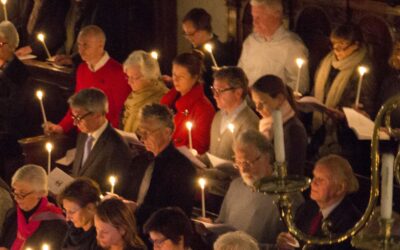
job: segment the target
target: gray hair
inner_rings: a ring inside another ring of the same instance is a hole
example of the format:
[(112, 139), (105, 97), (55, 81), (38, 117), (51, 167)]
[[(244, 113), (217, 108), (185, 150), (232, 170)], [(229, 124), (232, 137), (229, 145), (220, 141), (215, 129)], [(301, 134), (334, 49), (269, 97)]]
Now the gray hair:
[(253, 129), (250, 129), (245, 131), (238, 135), (234, 142), (234, 147), (240, 147), (252, 145), (256, 147), (259, 152), (263, 154), (271, 155), (272, 149), (271, 143), (270, 142), (262, 133), (258, 131)]
[(27, 164), (18, 169), (13, 176), (11, 181), (12, 185), (16, 182), (24, 182), (28, 183), (32, 186), (35, 191), (40, 192), (44, 192), (44, 196), (47, 196), (48, 190), (48, 181), (46, 172), (43, 167), (33, 164)]
[(97, 38), (103, 45), (104, 46), (106, 42), (106, 36), (104, 32), (99, 26), (95, 25), (88, 25), (81, 29), (78, 36), (82, 37), (83, 36), (93, 36)]
[(0, 24), (0, 36), (5, 39), (12, 51), (15, 51), (19, 44), (19, 35), (15, 26), (9, 21), (2, 21)]
[(171, 128), (173, 132), (174, 131), (174, 127), (173, 114), (172, 112), (167, 106), (155, 103), (154, 104), (150, 104), (145, 106), (141, 109), (140, 116), (142, 120), (154, 118), (161, 122), (167, 127)]
[(240, 67), (234, 66), (224, 66), (217, 70), (214, 74), (214, 79), (219, 80), (223, 80), (227, 81), (228, 85), (231, 87), (241, 89), (243, 90), (242, 98), (244, 99), (247, 96), (248, 92), (248, 79), (245, 73)]
[(213, 246), (215, 250), (259, 250), (259, 247), (256, 240), (254, 238), (242, 231), (236, 231), (234, 232), (229, 232), (222, 235), (217, 239)]
[(158, 80), (161, 76), (160, 68), (157, 60), (152, 57), (151, 54), (146, 52), (142, 50), (136, 50), (131, 53), (128, 57), (123, 64), (124, 71), (126, 72), (127, 68), (134, 66), (138, 66), (140, 70), (141, 73), (146, 80)]
[(89, 89), (84, 89), (75, 94), (68, 99), (68, 104), (69, 102), (70, 107), (79, 108), (83, 108), (87, 110), (88, 112), (104, 114), (108, 113), (108, 101), (107, 97), (102, 90), (95, 88), (87, 88)]
[(269, 8), (277, 11), (283, 14), (283, 7), (282, 0), (251, 0), (250, 3), (253, 6), (258, 6), (263, 5)]

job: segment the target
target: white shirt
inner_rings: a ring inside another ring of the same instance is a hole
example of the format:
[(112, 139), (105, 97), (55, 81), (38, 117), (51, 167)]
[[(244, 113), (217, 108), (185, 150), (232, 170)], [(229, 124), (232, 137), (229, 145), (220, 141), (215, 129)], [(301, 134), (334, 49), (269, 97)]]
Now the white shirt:
[[(296, 58), (308, 59), (308, 51), (299, 37), (294, 33), (281, 26), (268, 41), (255, 33), (250, 34), (244, 42), (242, 52), (238, 64), (245, 72), (249, 80), (249, 86), (252, 86), (256, 80), (267, 74), (272, 74), (279, 77), (287, 84), (295, 90), (295, 87), (299, 68), (296, 63)], [(299, 86), (299, 91), (304, 94), (309, 88), (309, 75), (307, 62), (301, 67)]]
[(105, 65), (110, 58), (109, 54), (105, 51), (104, 55), (103, 55), (100, 59), (94, 66), (93, 68), (90, 64), (88, 64), (88, 68), (93, 72), (95, 72)]
[(322, 214), (324, 219), (326, 219), (333, 210), (342, 202), (343, 198), (337, 201), (337, 202), (326, 208), (322, 209), (321, 208), (321, 212)]
[(107, 121), (96, 130), (94, 132), (88, 133), (88, 136), (92, 136), (94, 139), (93, 143), (92, 144), (92, 148), (90, 149), (93, 149), (98, 140), (107, 127), (108, 123), (108, 121)]

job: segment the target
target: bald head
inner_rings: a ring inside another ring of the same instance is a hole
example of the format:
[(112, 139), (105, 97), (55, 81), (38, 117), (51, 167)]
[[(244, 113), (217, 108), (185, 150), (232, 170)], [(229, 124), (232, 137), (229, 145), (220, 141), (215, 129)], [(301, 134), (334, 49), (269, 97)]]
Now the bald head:
[(78, 49), (80, 55), (83, 61), (84, 61), (93, 67), (97, 64), (105, 53), (104, 48), (106, 40), (105, 34), (101, 28), (94, 25), (90, 25), (83, 28), (80, 32), (77, 39)]

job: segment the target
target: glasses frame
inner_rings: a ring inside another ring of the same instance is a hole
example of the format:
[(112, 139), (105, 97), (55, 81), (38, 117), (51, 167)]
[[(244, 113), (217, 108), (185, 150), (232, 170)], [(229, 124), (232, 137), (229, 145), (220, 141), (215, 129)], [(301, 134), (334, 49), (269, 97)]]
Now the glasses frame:
[(76, 115), (78, 116), (71, 114), (71, 116), (75, 125), (82, 121), (84, 119), (88, 116), (94, 113), (90, 111), (84, 114), (79, 116), (80, 115)]
[(218, 96), (225, 92), (233, 90), (238, 89), (238, 87), (229, 87), (222, 89), (218, 89), (212, 86), (210, 86), (210, 88), (213, 94), (217, 96)]
[(335, 48), (334, 44), (330, 44), (332, 45), (330, 46), (333, 51), (341, 52), (345, 51), (355, 44), (354, 42), (350, 42), (347, 46), (342, 46), (344, 47), (340, 46)]
[(244, 168), (245, 165), (247, 169), (248, 168), (252, 168), (256, 162), (260, 160), (262, 156), (261, 152), (254, 160), (250, 161), (246, 161), (238, 162), (234, 157), (234, 162), (233, 166), (237, 169)]
[(137, 129), (136, 132), (136, 133), (140, 139), (144, 139), (148, 138), (148, 136), (153, 134), (162, 129), (164, 127), (159, 127), (159, 128), (152, 130), (144, 130), (147, 132), (142, 133), (144, 132), (139, 130), (141, 129)]
[(11, 194), (14, 198), (15, 199), (23, 200), (27, 197), (35, 192), (35, 190), (32, 191), (25, 194), (21, 194), (15, 193), (15, 190), (12, 190)]

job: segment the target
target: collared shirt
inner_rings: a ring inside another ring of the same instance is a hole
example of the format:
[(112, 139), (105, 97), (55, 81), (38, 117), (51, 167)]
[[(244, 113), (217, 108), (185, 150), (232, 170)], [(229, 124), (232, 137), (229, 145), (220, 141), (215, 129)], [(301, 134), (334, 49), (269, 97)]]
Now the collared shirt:
[(92, 149), (93, 149), (98, 140), (107, 127), (108, 123), (108, 121), (107, 121), (102, 125), (98, 128), (98, 129), (91, 133), (88, 133), (88, 136), (92, 136), (94, 139), (93, 143), (92, 144)]
[(146, 170), (141, 183), (138, 194), (137, 203), (139, 207), (143, 202), (146, 195), (150, 186), (151, 181), (155, 163), (154, 161), (150, 163), (150, 164)]
[(221, 135), (227, 128), (229, 123), (233, 123), (237, 116), (246, 106), (246, 101), (244, 101), (230, 114), (226, 113), (228, 112), (222, 111), (222, 116), (220, 130)]
[(342, 202), (343, 198), (337, 201), (337, 202), (326, 208), (322, 209), (321, 210), (322, 216), (323, 214), (323, 219), (326, 219), (333, 210)]
[(99, 70), (99, 69), (105, 65), (110, 58), (109, 54), (105, 51), (104, 55), (100, 58), (100, 59), (94, 66), (93, 68), (90, 64), (88, 64), (88, 68), (93, 72), (95, 72)]

